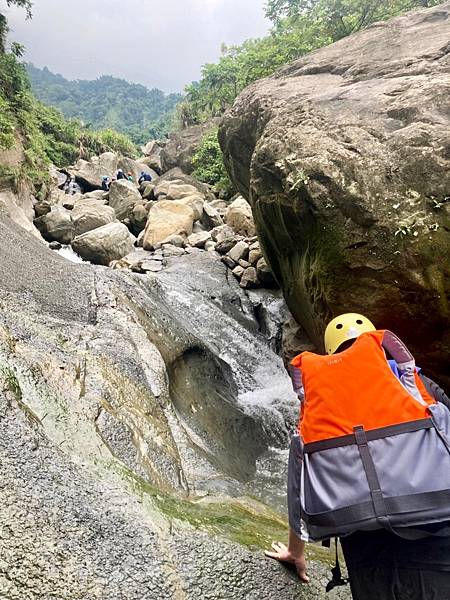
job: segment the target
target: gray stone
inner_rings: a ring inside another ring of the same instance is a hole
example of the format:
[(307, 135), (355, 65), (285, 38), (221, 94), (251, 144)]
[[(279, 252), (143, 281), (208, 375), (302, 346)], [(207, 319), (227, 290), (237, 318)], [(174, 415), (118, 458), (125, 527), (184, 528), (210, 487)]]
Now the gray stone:
[(276, 282), (273, 274), (270, 268), (267, 264), (263, 256), (258, 261), (256, 266), (258, 278), (263, 286), (268, 287), (278, 287)]
[(210, 239), (208, 240), (207, 240), (205, 244), (204, 249), (209, 252), (215, 252), (216, 244)]
[(242, 266), (238, 265), (232, 271), (233, 275), (240, 279), (244, 273), (245, 269)]
[(59, 242), (54, 241), (49, 243), (49, 249), (54, 250), (59, 250), (63, 247), (62, 246)]
[(96, 264), (107, 265), (112, 261), (119, 260), (128, 254), (133, 250), (135, 239), (124, 224), (115, 222), (103, 226), (78, 236), (73, 240), (72, 245), (75, 252), (85, 260)]
[(127, 218), (129, 218), (134, 208), (137, 204), (141, 204), (141, 197), (136, 187), (133, 183), (126, 180), (119, 180), (111, 183), (109, 194), (109, 204), (115, 211), (117, 218), (121, 221)]
[(237, 266), (235, 261), (228, 256), (226, 255), (224, 256), (222, 256), (221, 260), (228, 268), (233, 269)]
[(116, 220), (115, 210), (112, 207), (104, 205), (102, 200), (90, 199), (92, 200), (84, 200), (77, 203), (71, 212), (71, 216), (74, 232), (74, 237), (82, 234), (107, 224), (112, 223)]
[(242, 275), (240, 283), (241, 287), (245, 289), (257, 287), (259, 284), (259, 282), (256, 269), (253, 267), (249, 267), (244, 270)]
[(258, 248), (256, 249), (250, 249), (250, 251), (248, 261), (253, 265), (257, 263), (262, 256), (262, 251)]
[(247, 243), (243, 241), (240, 241), (232, 247), (228, 254), (229, 257), (236, 262), (239, 262), (239, 260), (244, 259), (244, 260), (248, 257), (249, 253), (249, 247)]
[(177, 257), (182, 256), (185, 254), (185, 250), (182, 248), (168, 244), (164, 244), (163, 247), (163, 257), (173, 257), (173, 256)]
[(212, 229), (216, 227), (223, 225), (223, 221), (218, 212), (211, 204), (205, 203), (203, 207), (203, 214), (201, 218), (201, 221), (204, 227), (208, 230)]
[(228, 208), (225, 216), (225, 220), (228, 226), (230, 226), (237, 234), (245, 236), (254, 236), (255, 232), (256, 231), (250, 204), (240, 195), (236, 200), (234, 200)]
[(70, 244), (73, 238), (73, 226), (71, 218), (71, 213), (62, 207), (56, 207), (58, 206), (52, 208), (52, 210), (44, 215), (34, 220), (35, 225), (41, 233), (45, 240), (51, 242), (56, 241), (64, 245)]
[(200, 232), (198, 233), (194, 233), (190, 235), (187, 239), (188, 244), (194, 247), (203, 248), (205, 247), (206, 242), (207, 242), (212, 239), (209, 232)]

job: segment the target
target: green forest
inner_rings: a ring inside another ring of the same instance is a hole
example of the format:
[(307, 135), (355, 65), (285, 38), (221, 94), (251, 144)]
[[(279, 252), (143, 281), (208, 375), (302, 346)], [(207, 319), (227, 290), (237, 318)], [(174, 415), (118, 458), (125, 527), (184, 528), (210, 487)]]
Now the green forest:
[(172, 117), (175, 106), (183, 99), (180, 94), (166, 94), (157, 88), (149, 89), (142, 85), (135, 84), (110, 76), (103, 76), (95, 80), (79, 80), (69, 81), (61, 75), (52, 73), (48, 68), (40, 69), (29, 63), (27, 69), (35, 95), (40, 101), (57, 108), (68, 118), (76, 118), (84, 122), (86, 126), (96, 129), (114, 129), (128, 136), (138, 145), (146, 143), (149, 139), (162, 137), (168, 133), (172, 125)]

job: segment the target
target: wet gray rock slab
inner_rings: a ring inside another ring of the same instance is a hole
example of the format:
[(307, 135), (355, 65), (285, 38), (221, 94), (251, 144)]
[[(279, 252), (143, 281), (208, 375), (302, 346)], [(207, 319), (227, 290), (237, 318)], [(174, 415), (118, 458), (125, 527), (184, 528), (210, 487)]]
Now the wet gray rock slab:
[[(229, 542), (190, 530), (180, 531), (164, 531), (154, 524), (135, 499), (111, 484), (102, 483), (81, 465), (74, 464), (31, 423), (3, 390), (0, 394), (0, 458), (2, 466), (0, 477), (0, 597), (10, 600), (75, 600), (83, 598), (91, 600), (157, 600), (161, 598), (177, 600), (193, 600), (211, 598), (223, 600), (274, 600), (280, 596), (287, 600), (322, 598), (326, 571), (321, 565), (311, 564), (316, 582), (302, 589), (290, 580), (275, 564), (264, 559), (260, 553), (253, 553)], [(329, 599), (349, 597), (344, 595), (330, 595)]]

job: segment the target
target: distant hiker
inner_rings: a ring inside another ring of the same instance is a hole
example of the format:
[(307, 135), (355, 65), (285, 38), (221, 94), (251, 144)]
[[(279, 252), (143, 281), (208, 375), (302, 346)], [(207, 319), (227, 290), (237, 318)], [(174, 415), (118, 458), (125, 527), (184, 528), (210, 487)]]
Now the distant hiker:
[(131, 172), (128, 172), (128, 173), (127, 177), (128, 181), (133, 181), (133, 177)]
[[(450, 597), (450, 400), (438, 385), (423, 375), (405, 345), (389, 330), (378, 331), (366, 317), (350, 312), (331, 321), (325, 332), (325, 356), (304, 352), (291, 362), (294, 387), (301, 401), (301, 415), (297, 433), (291, 440), (288, 475), (289, 539), (288, 546), (275, 542), (267, 556), (294, 565), (301, 581), (309, 582), (304, 551), (306, 541), (328, 541), (333, 537), (340, 537), (348, 571), (353, 598), (357, 600), (443, 600)], [(337, 561), (328, 589), (344, 584)]]
[(152, 180), (152, 178), (150, 174), (143, 171), (142, 170), (140, 176), (138, 180), (139, 185), (146, 181), (151, 182)]
[(126, 176), (122, 169), (119, 169), (116, 174), (117, 180), (126, 179), (128, 178)]
[(108, 180), (110, 179), (106, 176), (103, 176), (102, 179), (102, 190), (106, 192), (109, 191), (110, 185)]

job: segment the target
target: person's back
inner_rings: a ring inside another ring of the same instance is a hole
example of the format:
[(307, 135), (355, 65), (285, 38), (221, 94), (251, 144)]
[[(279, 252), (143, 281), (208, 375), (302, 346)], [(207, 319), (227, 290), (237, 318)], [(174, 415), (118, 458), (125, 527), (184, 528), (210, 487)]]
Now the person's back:
[[(450, 400), (433, 381), (413, 370), (414, 361), (405, 363), (404, 358), (412, 358), (398, 338), (389, 332), (377, 332), (371, 322), (360, 315), (348, 314), (331, 322), (325, 335), (325, 346), (328, 354), (337, 358), (328, 358), (306, 353), (294, 359), (293, 382), (303, 406), (299, 429), (301, 436), (293, 436), (289, 464), (288, 497), (290, 530), (289, 545), (273, 544), (274, 551), (265, 554), (281, 561), (294, 562), (301, 580), (307, 581), (304, 548), (310, 529), (319, 540), (321, 528), (309, 523), (309, 513), (305, 512), (305, 497), (309, 503), (307, 507), (311, 511), (312, 494), (320, 495), (316, 502), (326, 507), (322, 524), (330, 521), (332, 512), (329, 503), (347, 501), (356, 490), (345, 488), (357, 465), (354, 458), (348, 458), (351, 448), (336, 428), (346, 427), (345, 406), (354, 397), (354, 408), (362, 415), (354, 417), (359, 423), (366, 412), (368, 420), (388, 419), (395, 415), (380, 412), (383, 405), (390, 411), (395, 402), (402, 402), (406, 422), (399, 426), (404, 435), (399, 437), (391, 428), (387, 444), (383, 438), (378, 440), (377, 458), (372, 459), (373, 445), (364, 452), (360, 433), (354, 433), (364, 469), (354, 488), (367, 477), (376, 517), (373, 524), (384, 523), (388, 530), (381, 528), (369, 531), (368, 521), (369, 513), (351, 526), (359, 505), (355, 504), (338, 518), (333, 528), (349, 534), (340, 538), (347, 564), (353, 597), (357, 600), (403, 600), (450, 599), (450, 539), (446, 525), (437, 515), (450, 516), (449, 508), (440, 508), (436, 500), (427, 506), (430, 515), (436, 514), (434, 526), (424, 516), (418, 529), (396, 529), (401, 537), (388, 528), (389, 517), (382, 517), (384, 504), (383, 485), (372, 485), (377, 478), (376, 466), (368, 464), (374, 460), (383, 463), (381, 443), (388, 456), (396, 448), (383, 480), (384, 486), (388, 480), (391, 486), (401, 485), (415, 490), (414, 497), (424, 499), (417, 486), (437, 485), (437, 489), (448, 486), (448, 472), (433, 477), (432, 466), (448, 464), (450, 441), (439, 437), (430, 425), (434, 416), (443, 416), (447, 429), (450, 422)], [(325, 463), (321, 456), (327, 443), (333, 456), (328, 477), (328, 490), (318, 471), (312, 472), (313, 482), (309, 480), (308, 469)], [(415, 449), (417, 460), (408, 455), (405, 434), (413, 422), (417, 424), (419, 438), (410, 438), (409, 450), (419, 440), (428, 439), (428, 446), (424, 447), (423, 442)], [(371, 349), (386, 338), (386, 346), (402, 358), (401, 365), (387, 358), (383, 351), (371, 354)], [(347, 451), (347, 458), (341, 465), (334, 445), (338, 440)], [(358, 341), (357, 353), (352, 349), (350, 354), (346, 351), (363, 332), (365, 338)], [(427, 438), (421, 437), (420, 428), (431, 431)], [(340, 416), (341, 424), (333, 422), (333, 413)], [(308, 468), (304, 466), (303, 453), (309, 456)], [(430, 411), (427, 419), (420, 419), (422, 409), (427, 416), (428, 406)], [(328, 395), (332, 389), (338, 390), (338, 397)], [(371, 364), (376, 355), (378, 367)], [(359, 381), (364, 381), (364, 389), (358, 387)], [(429, 445), (434, 438), (436, 449)], [(396, 503), (403, 493), (399, 489)], [(404, 537), (421, 537), (415, 541)], [(364, 396), (367, 403), (358, 404)], [(311, 443), (315, 438), (325, 441)], [(436, 493), (444, 498), (445, 491)], [(405, 508), (410, 500), (405, 496)], [(402, 385), (394, 384), (397, 377)], [(372, 392), (373, 401), (367, 404)], [(339, 490), (331, 489), (338, 484)]]
[(118, 180), (126, 179), (125, 173), (124, 173), (122, 169), (120, 169), (117, 171), (116, 178)]

